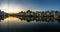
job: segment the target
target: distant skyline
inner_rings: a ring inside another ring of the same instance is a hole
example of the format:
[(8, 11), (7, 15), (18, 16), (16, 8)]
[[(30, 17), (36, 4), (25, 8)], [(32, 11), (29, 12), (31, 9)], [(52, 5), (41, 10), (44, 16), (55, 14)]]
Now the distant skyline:
[[(42, 11), (42, 10), (57, 10), (60, 11), (60, 0), (0, 0), (0, 7), (2, 10), (5, 10), (6, 12), (11, 12), (10, 10), (16, 10), (16, 13), (17, 11), (19, 12), (19, 11), (22, 11), (25, 10), (26, 11), (26, 10), (32, 10), (32, 11)], [(15, 12), (15, 11), (12, 11), (12, 13)], [(20, 10), (18, 11), (18, 10)], [(5, 7), (5, 8), (4, 8)], [(7, 8), (6, 8), (7, 7)], [(7, 10), (7, 11), (6, 11)]]

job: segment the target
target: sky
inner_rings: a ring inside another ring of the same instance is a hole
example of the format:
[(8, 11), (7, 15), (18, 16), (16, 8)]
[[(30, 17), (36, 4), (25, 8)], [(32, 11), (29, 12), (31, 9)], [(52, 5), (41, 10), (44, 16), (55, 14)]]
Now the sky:
[[(0, 7), (4, 7), (4, 6), (5, 4), (6, 6), (5, 7), (9, 7), (8, 8), (8, 9), (13, 8), (14, 8), (14, 11), (16, 9), (21, 11), (24, 10), (28, 10), (37, 11), (50, 10), (56, 10), (60, 11), (60, 0), (0, 0)], [(11, 9), (11, 10), (12, 10), (13, 9)]]

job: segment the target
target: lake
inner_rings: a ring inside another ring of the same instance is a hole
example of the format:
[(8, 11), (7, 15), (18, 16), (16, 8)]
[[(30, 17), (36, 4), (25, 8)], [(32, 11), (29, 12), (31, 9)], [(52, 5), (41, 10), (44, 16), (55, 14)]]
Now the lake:
[(54, 30), (52, 31), (59, 30), (60, 28), (60, 21), (52, 18), (50, 17), (21, 17), (17, 16), (19, 17), (11, 16), (7, 16), (9, 17), (0, 17), (0, 28), (1, 32), (5, 32), (3, 31), (10, 32), (14, 32), (18, 31), (23, 32), (34, 32), (43, 31), (41, 30), (46, 31), (50, 31)]

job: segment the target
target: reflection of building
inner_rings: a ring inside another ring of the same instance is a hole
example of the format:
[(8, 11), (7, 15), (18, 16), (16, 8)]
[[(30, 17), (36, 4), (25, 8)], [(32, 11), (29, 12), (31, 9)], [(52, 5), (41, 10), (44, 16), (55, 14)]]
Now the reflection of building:
[(54, 19), (50, 17), (16, 17), (22, 20), (26, 20), (27, 22), (34, 21), (38, 22), (39, 21), (46, 21), (47, 22), (54, 21)]

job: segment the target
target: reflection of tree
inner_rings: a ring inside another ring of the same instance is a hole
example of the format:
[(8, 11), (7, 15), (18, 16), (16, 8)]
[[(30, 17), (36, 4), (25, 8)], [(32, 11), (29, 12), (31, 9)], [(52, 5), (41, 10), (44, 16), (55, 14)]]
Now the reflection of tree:
[(55, 20), (51, 17), (17, 17), (20, 18), (22, 20), (26, 20), (27, 22), (34, 21), (35, 19), (36, 22), (41, 21), (51, 22), (49, 21), (53, 22)]
[(4, 16), (1, 16), (0, 14), (0, 21), (3, 20), (4, 20)]
[(0, 15), (0, 21), (5, 19), (6, 18), (8, 17), (6, 16)]
[[(39, 21), (42, 22), (40, 21), (45, 22), (43, 21), (48, 22), (55, 22), (53, 21), (57, 20), (52, 17), (27, 17), (21, 16), (23, 17), (19, 16), (15, 16), (21, 20), (26, 20), (28, 22), (34, 21), (39, 22)], [(5, 16), (4, 18), (1, 16), (0, 20), (2, 20), (7, 17)], [(58, 20), (59, 23), (60, 21), (60, 20), (56, 19)]]

